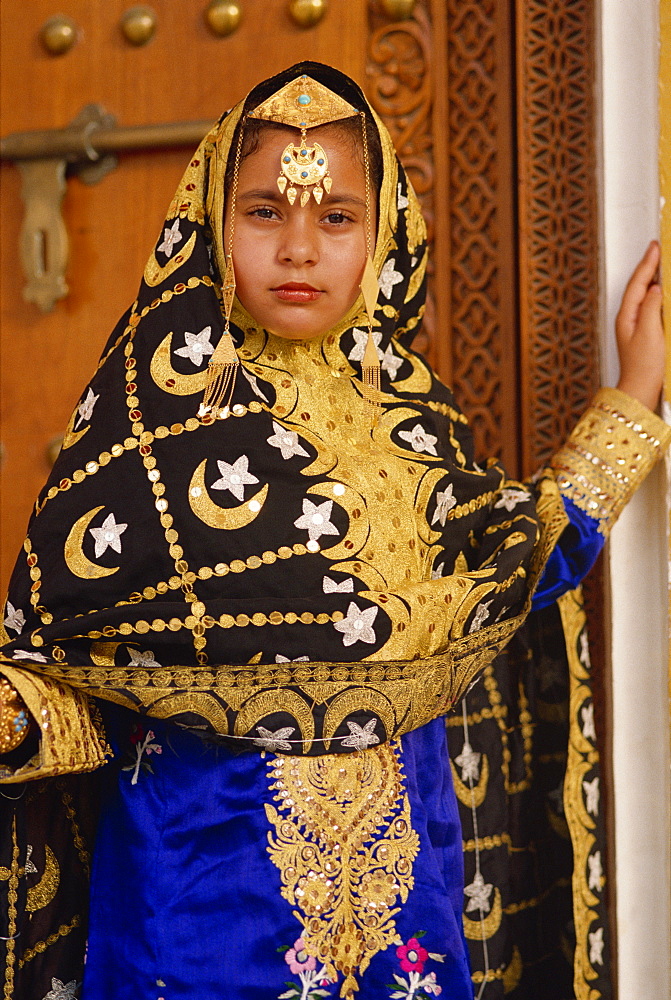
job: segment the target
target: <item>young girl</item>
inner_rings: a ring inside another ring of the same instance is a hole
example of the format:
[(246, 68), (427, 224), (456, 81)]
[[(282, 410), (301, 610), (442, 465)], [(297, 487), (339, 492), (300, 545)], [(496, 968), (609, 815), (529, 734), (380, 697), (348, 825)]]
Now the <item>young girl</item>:
[[(61, 455), (36, 506), (5, 610), (3, 772), (9, 795), (40, 788), (18, 800), (7, 822), (7, 979), (22, 995), (53, 999), (79, 995), (83, 915), (76, 882), (87, 861), (77, 807), (78, 781), (24, 785), (30, 779), (96, 771), (101, 805), (92, 868), (83, 1000), (263, 1000), (286, 998), (473, 996), (462, 918), (464, 888), (461, 832), (442, 718), (521, 627), (532, 605), (547, 606), (584, 576), (614, 518), (667, 443), (670, 431), (649, 411), (659, 400), (663, 353), (656, 247), (650, 248), (625, 294), (619, 328), (623, 391), (604, 390), (554, 464), (531, 485), (510, 481), (498, 463), (476, 464), (467, 423), (448, 391), (409, 345), (422, 322), (427, 236), (417, 201), (386, 132), (354, 82), (328, 67), (305, 62), (257, 86), (204, 140), (184, 174), (134, 304), (118, 324), (68, 427)], [(53, 894), (30, 884), (32, 850), (51, 865)], [(482, 880), (466, 888), (482, 914), (492, 887)]]

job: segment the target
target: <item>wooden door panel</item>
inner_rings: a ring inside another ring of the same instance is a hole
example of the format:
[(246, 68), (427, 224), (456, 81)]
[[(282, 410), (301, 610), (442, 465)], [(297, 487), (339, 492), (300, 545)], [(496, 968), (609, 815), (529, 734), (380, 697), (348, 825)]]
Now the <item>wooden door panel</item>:
[[(129, 0), (76, 0), (55, 6), (52, 0), (3, 0), (1, 7), (2, 52), (2, 133), (66, 127), (86, 103), (100, 103), (124, 126), (216, 118), (261, 79), (305, 57), (332, 63), (359, 80), (364, 79), (368, 14), (366, 2), (332, 3), (321, 24), (308, 30), (297, 27), (288, 16), (286, 0), (243, 3), (244, 18), (238, 30), (226, 39), (215, 38), (202, 21), (207, 0), (154, 0), (158, 30), (146, 47), (133, 47), (123, 38), (119, 24)], [(2, 281), (2, 324), (0, 406), (2, 444), (0, 586), (4, 590), (24, 534), (32, 503), (49, 471), (47, 444), (62, 432), (118, 315), (134, 300), (142, 271), (189, 155), (186, 149), (123, 155), (116, 169), (96, 185), (88, 186), (76, 178), (69, 179), (62, 209), (70, 238), (69, 295), (47, 315), (22, 300), (23, 278), (18, 260), (19, 233), (23, 211), (19, 170), (3, 162), (0, 262)], [(80, 39), (68, 53), (55, 57), (47, 54), (38, 38), (42, 25), (57, 12), (67, 14), (80, 26)]]

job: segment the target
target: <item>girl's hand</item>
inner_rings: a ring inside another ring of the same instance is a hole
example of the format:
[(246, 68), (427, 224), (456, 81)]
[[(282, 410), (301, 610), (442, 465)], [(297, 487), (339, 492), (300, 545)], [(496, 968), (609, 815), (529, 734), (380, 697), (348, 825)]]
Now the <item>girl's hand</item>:
[(620, 365), (620, 377), (617, 388), (627, 393), (652, 410), (657, 407), (663, 383), (665, 346), (662, 319), (662, 292), (656, 276), (660, 258), (660, 249), (657, 241), (652, 241), (629, 281), (616, 319), (616, 336)]

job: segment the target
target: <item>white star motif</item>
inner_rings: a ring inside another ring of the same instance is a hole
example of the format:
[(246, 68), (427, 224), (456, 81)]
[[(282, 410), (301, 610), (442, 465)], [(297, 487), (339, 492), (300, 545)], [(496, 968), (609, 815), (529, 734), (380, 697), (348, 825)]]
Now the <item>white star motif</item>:
[(323, 593), (337, 593), (354, 592), (354, 582), (352, 576), (338, 583), (328, 576), (324, 576), (323, 581)]
[(218, 469), (222, 476), (212, 484), (212, 489), (228, 490), (241, 502), (244, 498), (244, 485), (259, 483), (259, 479), (248, 472), (248, 459), (247, 455), (242, 455), (232, 464), (217, 460)]
[(590, 890), (601, 891), (603, 884), (603, 871), (600, 850), (587, 858), (589, 868), (588, 887)]
[(413, 427), (412, 431), (400, 431), (399, 436), (401, 439), (407, 441), (415, 452), (426, 452), (435, 456), (437, 453), (434, 446), (438, 440), (436, 436), (427, 433), (419, 423)]
[(431, 575), (431, 580), (442, 579), (445, 566), (445, 562), (442, 562), (436, 567), (432, 570)]
[(256, 729), (260, 736), (254, 739), (254, 743), (269, 751), (274, 752), (278, 750), (291, 751), (292, 746), (287, 738), (295, 732), (295, 727), (284, 727), (273, 732), (260, 725), (256, 725)]
[(39, 653), (33, 651), (15, 650), (12, 655), (12, 658), (16, 660), (26, 660), (44, 663), (48, 663), (47, 657)]
[(4, 620), (4, 624), (7, 628), (11, 628), (19, 634), (21, 633), (25, 624), (25, 616), (21, 609), (15, 609), (13, 605), (8, 600), (6, 604), (6, 617)]
[(343, 747), (352, 747), (357, 750), (363, 750), (380, 742), (379, 738), (374, 731), (377, 720), (372, 718), (362, 727), (352, 721), (348, 721), (347, 725), (350, 731), (350, 736), (344, 738), (341, 742)]
[(276, 663), (303, 662), (309, 662), (310, 659), (309, 656), (302, 656), (292, 659), (286, 657), (281, 654), (276, 654), (275, 659)]
[(267, 439), (267, 443), (276, 448), (280, 449), (282, 458), (286, 460), (295, 455), (309, 457), (309, 453), (299, 444), (299, 438), (297, 432), (288, 430), (273, 420), (272, 425), (275, 433)]
[(506, 488), (502, 490), (501, 497), (494, 505), (495, 508), (504, 508), (509, 512), (513, 510), (516, 505), (529, 500), (531, 496), (527, 491), (510, 488)]
[(89, 530), (95, 540), (95, 555), (98, 559), (110, 546), (116, 553), (121, 553), (122, 549), (120, 536), (128, 527), (127, 523), (123, 523), (117, 524), (112, 512), (106, 518), (100, 528), (90, 528)]
[(339, 535), (339, 530), (330, 522), (333, 502), (329, 500), (317, 505), (305, 497), (303, 501), (303, 514), (294, 521), (294, 526), (308, 531), (310, 541), (317, 541), (322, 534), (333, 535)]
[(403, 359), (396, 356), (392, 350), (391, 344), (389, 344), (386, 350), (380, 359), (381, 363), (381, 368), (388, 373), (391, 381), (394, 381), (398, 373), (399, 369), (403, 363)]
[(361, 611), (355, 602), (350, 602), (346, 617), (342, 620), (334, 623), (335, 629), (343, 633), (343, 642), (345, 646), (349, 646), (359, 641), (367, 643), (374, 643), (377, 639), (372, 625), (377, 615), (379, 609), (375, 606)]
[(486, 602), (480, 602), (477, 607), (473, 620), (469, 629), (469, 634), (474, 632), (481, 628), (486, 620), (490, 617), (489, 607), (493, 601), (493, 599)]
[(434, 525), (438, 520), (444, 528), (446, 520), (447, 513), (456, 506), (457, 502), (453, 495), (453, 484), (449, 484), (445, 490), (436, 494), (437, 505), (430, 525)]
[(579, 636), (580, 648), (579, 657), (580, 661), (586, 669), (590, 669), (591, 666), (589, 650), (589, 643), (587, 631), (583, 630)]
[(153, 651), (149, 650), (144, 651), (136, 650), (130, 647), (126, 647), (131, 659), (130, 660), (129, 666), (146, 668), (147, 667), (158, 668), (162, 665), (155, 660)]
[(95, 394), (89, 386), (86, 398), (79, 404), (77, 412), (78, 412), (78, 418), (74, 426), (75, 430), (81, 422), (90, 420), (96, 403), (100, 396)]
[(408, 198), (401, 193), (402, 187), (400, 181), (397, 186), (397, 208), (399, 211), (404, 209), (408, 207), (409, 202)]
[(392, 294), (393, 287), (403, 280), (403, 274), (395, 270), (395, 258), (389, 258), (385, 263), (378, 280), (379, 286), (386, 298), (389, 299)]
[(196, 366), (202, 365), (204, 357), (213, 354), (214, 348), (210, 342), (211, 332), (211, 326), (207, 326), (196, 334), (185, 331), (184, 335), (185, 339), (185, 346), (175, 350), (176, 355), (187, 358)]
[(588, 934), (589, 942), (589, 960), (592, 965), (598, 964), (603, 966), (603, 950), (605, 943), (603, 936), (603, 928), (601, 927), (595, 931)]
[(583, 781), (582, 784), (586, 799), (586, 810), (592, 815), (597, 816), (599, 807), (599, 778), (597, 775), (591, 782)]
[(472, 780), (477, 781), (479, 778), (479, 765), (481, 757), (481, 753), (475, 752), (469, 743), (465, 741), (460, 755), (455, 759), (455, 763), (462, 769), (461, 781), (466, 782)]
[(489, 911), (491, 907), (489, 900), (494, 884), (485, 883), (482, 875), (478, 870), (472, 883), (464, 888), (464, 894), (469, 897), (469, 901), (466, 906), (466, 911), (470, 912), (478, 909), (485, 913)]
[[(357, 328), (353, 328), (354, 345), (351, 350), (348, 356), (349, 360), (362, 361), (363, 359), (368, 338), (368, 332)], [(379, 345), (382, 337), (382, 333), (379, 329), (372, 332), (374, 345), (377, 352), (378, 359), (382, 362), (384, 355)]]
[(180, 232), (179, 225), (179, 219), (175, 219), (172, 226), (164, 229), (163, 242), (158, 246), (158, 250), (164, 252), (166, 257), (170, 258), (172, 254), (175, 244), (181, 242), (183, 238)]
[(596, 735), (594, 717), (594, 705), (592, 703), (587, 706), (582, 707), (581, 711), (582, 725), (582, 734), (587, 739), (596, 740)]
[(257, 377), (248, 372), (245, 367), (241, 365), (240, 367), (243, 374), (251, 386), (254, 393), (265, 402), (268, 403), (268, 399), (258, 385)]
[(73, 980), (65, 984), (60, 980), (56, 978), (52, 978), (51, 983), (52, 988), (45, 996), (42, 1000), (75, 1000), (77, 990), (81, 984), (77, 980)]

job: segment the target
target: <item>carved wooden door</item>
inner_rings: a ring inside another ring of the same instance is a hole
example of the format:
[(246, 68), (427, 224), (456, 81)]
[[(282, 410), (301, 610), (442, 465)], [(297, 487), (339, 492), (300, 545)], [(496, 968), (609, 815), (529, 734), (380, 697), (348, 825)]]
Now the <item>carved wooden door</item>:
[[(587, 402), (595, 386), (596, 242), (592, 128), (593, 5), (584, 0), (562, 0), (549, 10), (544, 0), (417, 0), (410, 18), (395, 21), (392, 14), (414, 6), (406, 0), (331, 0), (320, 23), (302, 29), (291, 19), (288, 0), (240, 0), (241, 24), (225, 38), (214, 35), (203, 18), (209, 0), (153, 0), (156, 23), (153, 37), (143, 45), (130, 43), (120, 28), (130, 0), (72, 0), (65, 6), (75, 28), (75, 44), (61, 55), (50, 55), (39, 38), (44, 25), (59, 10), (51, 0), (4, 0), (1, 6), (3, 46), (2, 77), (2, 133), (66, 126), (90, 101), (100, 104), (124, 126), (215, 118), (260, 79), (303, 57), (332, 63), (359, 80), (390, 130), (423, 204), (434, 242), (427, 317), (418, 342), (471, 418), (480, 455), (500, 454), (512, 473), (531, 473), (560, 443)], [(70, 178), (62, 209), (70, 239), (69, 294), (47, 315), (24, 301), (17, 251), (22, 214), (19, 171), (9, 162), (2, 163), (2, 541), (0, 585), (4, 587), (23, 537), (32, 502), (49, 469), (49, 444), (59, 437), (112, 325), (134, 296), (141, 271), (189, 153), (183, 150), (124, 154), (113, 171), (91, 186)]]

